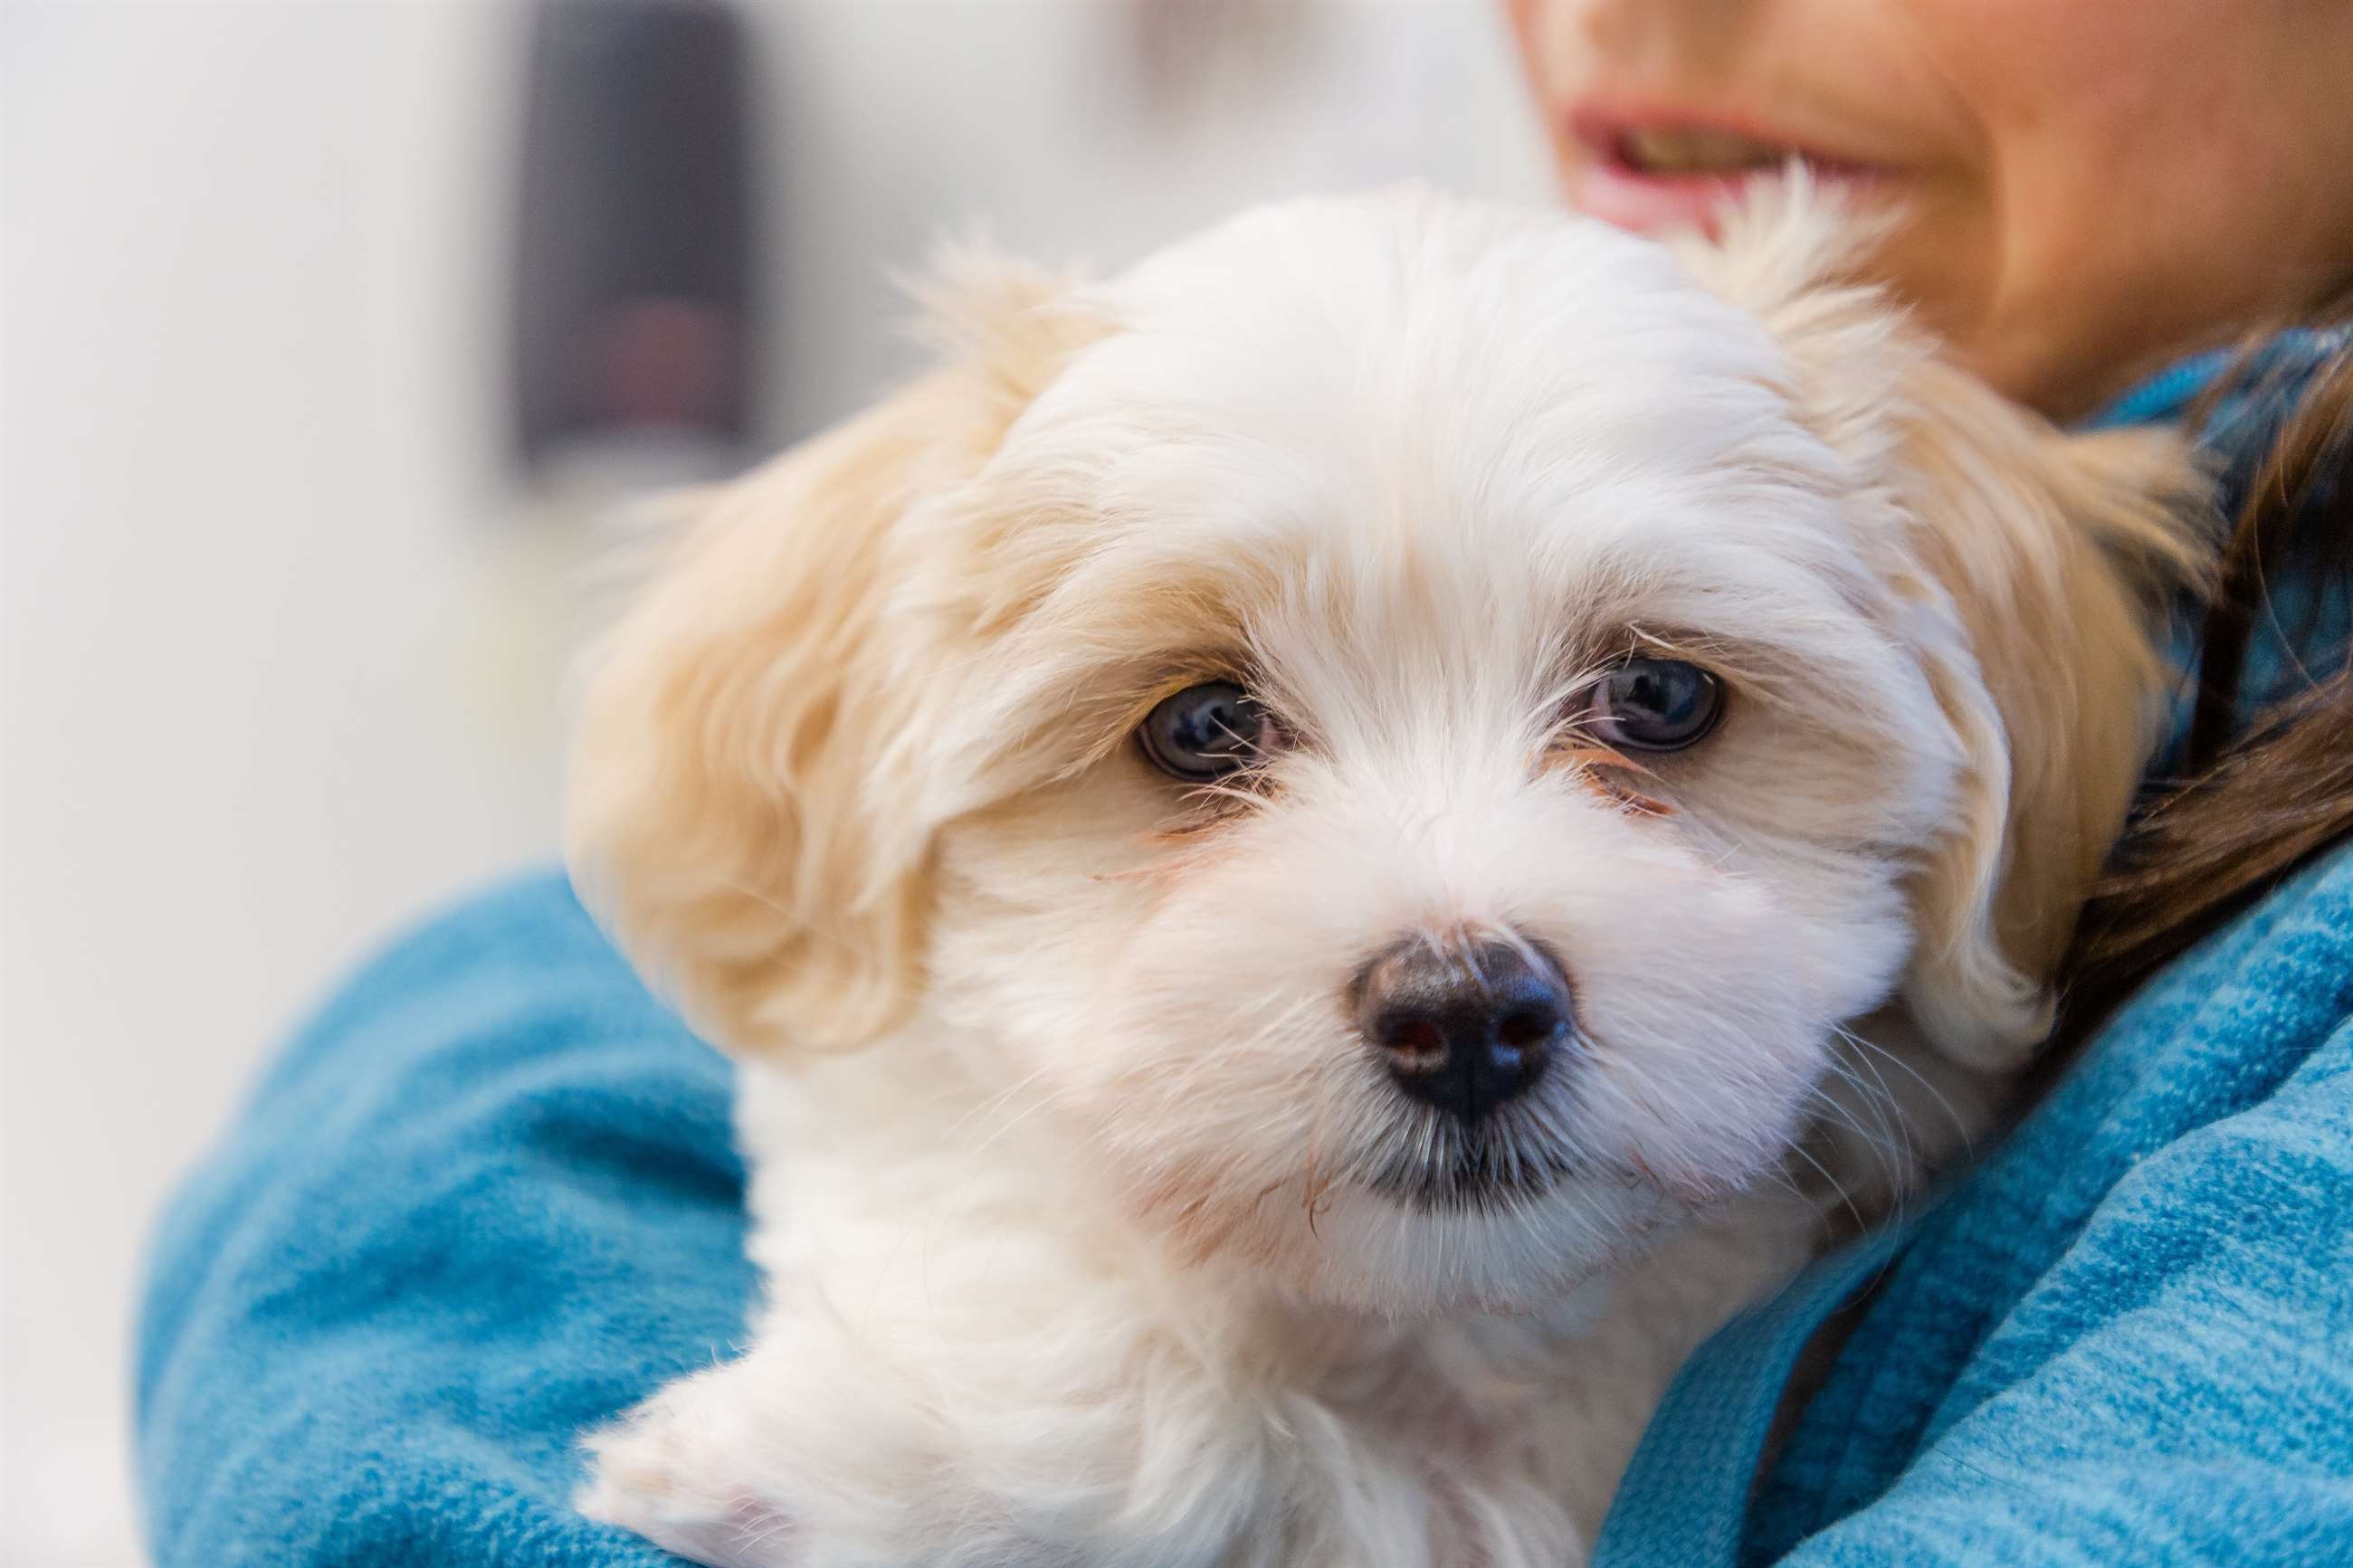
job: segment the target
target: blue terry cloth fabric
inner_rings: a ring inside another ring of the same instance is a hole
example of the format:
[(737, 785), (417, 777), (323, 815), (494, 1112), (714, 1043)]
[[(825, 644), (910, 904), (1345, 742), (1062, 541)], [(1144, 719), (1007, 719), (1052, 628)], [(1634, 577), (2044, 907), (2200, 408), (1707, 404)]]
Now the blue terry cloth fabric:
[(731, 1353), (755, 1286), (744, 1253), (743, 1173), (730, 1133), (731, 1069), (643, 990), (555, 876), (543, 875), (494, 891), (437, 921), (369, 964), (298, 1037), (164, 1216), (155, 1240), (137, 1352), (137, 1452), (150, 1541), (159, 1568), (676, 1568), (677, 1559), (571, 1511), (578, 1434), (680, 1373)]

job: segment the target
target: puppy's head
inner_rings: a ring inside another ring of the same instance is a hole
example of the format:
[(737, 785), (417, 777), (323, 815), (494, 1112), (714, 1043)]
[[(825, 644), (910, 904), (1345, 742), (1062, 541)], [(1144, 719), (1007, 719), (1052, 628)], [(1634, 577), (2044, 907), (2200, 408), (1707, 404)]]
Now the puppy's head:
[(1938, 1047), (1982, 1070), (2015, 1064), (2048, 1025), (2048, 976), (2140, 766), (2158, 670), (2143, 630), (2149, 563), (2185, 558), (2175, 520), (2192, 484), (2177, 451), (2150, 438), (2064, 438), (1937, 363), (1872, 294), (1834, 283), (1835, 226), (1800, 211), (1765, 212), (1683, 258), (1588, 223), (1403, 193), (1261, 210), (1086, 290), (1017, 276), (962, 290), (958, 353), (928, 382), (727, 491), (614, 638), (591, 689), (576, 763), (571, 841), (582, 884), (631, 952), (721, 1043), (767, 1055), (955, 1039), (971, 1068), (1042, 1109), (1024, 1135), (1072, 1140), (1127, 1211), (1190, 1257), (1258, 1268), (1315, 1297), (1398, 1310), (1534, 1300), (1600, 1268), (1649, 1231), (1775, 1171), (1804, 1125), (1841, 1025), (1901, 994)]

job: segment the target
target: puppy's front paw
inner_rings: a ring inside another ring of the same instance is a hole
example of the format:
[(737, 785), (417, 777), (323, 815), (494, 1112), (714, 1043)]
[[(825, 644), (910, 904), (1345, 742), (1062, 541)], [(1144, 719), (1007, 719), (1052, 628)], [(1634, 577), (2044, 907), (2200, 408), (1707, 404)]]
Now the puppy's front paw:
[(696, 1379), (671, 1385), (586, 1441), (592, 1454), (591, 1479), (575, 1497), (575, 1505), (588, 1517), (634, 1531), (675, 1553), (717, 1568), (797, 1568), (803, 1560), (795, 1523), (781, 1505), (745, 1476), (742, 1445), (729, 1442), (726, 1413)]

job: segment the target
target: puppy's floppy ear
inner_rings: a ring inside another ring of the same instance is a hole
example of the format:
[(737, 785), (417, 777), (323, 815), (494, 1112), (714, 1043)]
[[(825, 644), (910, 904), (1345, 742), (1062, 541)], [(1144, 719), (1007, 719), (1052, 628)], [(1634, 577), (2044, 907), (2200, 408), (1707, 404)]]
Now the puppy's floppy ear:
[(2083, 904), (2122, 829), (2177, 677), (2154, 642), (2172, 592), (2204, 580), (2209, 489), (2178, 439), (2145, 431), (2063, 436), (1957, 371), (1930, 362), (1916, 368), (1895, 481), (1917, 529), (1916, 555), (1953, 606), (1961, 644), (1924, 638), (1925, 667), (1963, 749), (1958, 817), (1915, 882), (1919, 942), (1905, 995), (1932, 1039), (1966, 1066), (2011, 1070), (2048, 1035), (2054, 1009), (2053, 981)]
[(1957, 811), (1912, 884), (1918, 942), (1904, 995), (1930, 1038), (1963, 1065), (1989, 1072), (2016, 1068), (2050, 1030), (2053, 978), (2094, 879), (2120, 831), (2175, 677), (2156, 644), (2167, 605), (2211, 573), (2211, 487), (2177, 436), (2146, 429), (2068, 436), (1952, 365), (1876, 290), (1840, 280), (1870, 233), (1799, 189), (1742, 212), (1715, 244), (1689, 249), (1685, 259), (1724, 296), (1757, 312), (1791, 356), (1800, 415), (1886, 504), (1891, 539), (1881, 568), (1909, 612), (1899, 634), (1914, 647), (1959, 746)]
[(718, 491), (592, 659), (575, 741), (567, 806), (567, 856), (577, 888), (635, 963), (716, 1043), (745, 1052), (858, 1045), (890, 1027), (920, 988), (931, 832), (904, 741), (922, 723), (929, 628), (890, 612), (909, 513), (968, 479), (1092, 327), (1054, 307), (1058, 285), (1039, 274), (966, 264), (958, 284), (932, 294), (955, 353), (950, 363), (873, 409)]

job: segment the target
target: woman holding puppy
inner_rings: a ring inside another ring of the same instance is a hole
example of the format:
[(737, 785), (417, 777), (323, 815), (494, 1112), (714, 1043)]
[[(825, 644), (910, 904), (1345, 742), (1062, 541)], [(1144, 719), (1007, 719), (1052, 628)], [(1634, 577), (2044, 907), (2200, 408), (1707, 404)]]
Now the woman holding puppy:
[(2220, 592), (2181, 626), (2192, 689), (2141, 813), (2079, 935), (2068, 1006), (2034, 1098), (2012, 1135), (1876, 1247), (1826, 1261), (1777, 1303), (1728, 1330), (1687, 1369), (1633, 1460), (1596, 1563), (2341, 1562), (2353, 1549), (2353, 7), (2298, 0), (1509, 0), (1507, 9), (1569, 203), (1637, 231), (1704, 223), (1726, 195), (1797, 161), (1889, 219), (1868, 269), (1948, 338), (1979, 374), (2062, 422), (2189, 421), (2223, 470), (2231, 535)]
[[(2145, 804), (2079, 936), (2060, 1030), (1994, 1146), (1704, 1347), (1656, 1412), (1593, 1552), (1597, 1564), (2332, 1562), (2353, 1552), (2353, 351), (2332, 304), (2353, 282), (2353, 6), (2304, 0), (1508, 0), (1508, 11), (1571, 204), (1641, 231), (1701, 225), (1744, 185), (1799, 162), (1887, 220), (1868, 268), (1987, 379), (2063, 423), (2190, 421), (2226, 473), (2232, 534), (2218, 593), (2180, 616), (2186, 696)], [(290, 1051), (165, 1225), (142, 1330), (141, 1456), (160, 1562), (630, 1563), (665, 1559), (565, 1510), (580, 1433), (739, 1331), (753, 1289), (722, 1062), (662, 1016), (552, 877), (485, 898), (379, 961)], [(791, 1524), (750, 1514), (716, 1550), (792, 1547)]]

